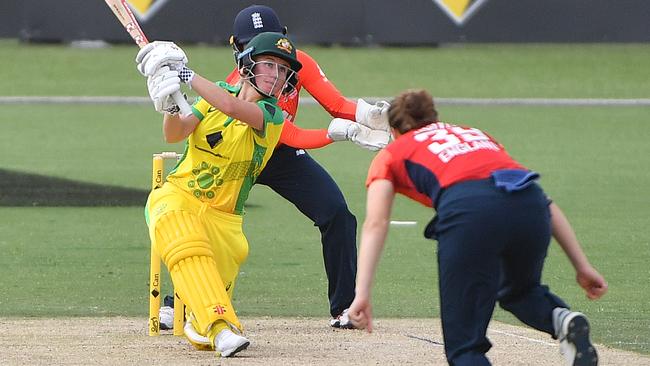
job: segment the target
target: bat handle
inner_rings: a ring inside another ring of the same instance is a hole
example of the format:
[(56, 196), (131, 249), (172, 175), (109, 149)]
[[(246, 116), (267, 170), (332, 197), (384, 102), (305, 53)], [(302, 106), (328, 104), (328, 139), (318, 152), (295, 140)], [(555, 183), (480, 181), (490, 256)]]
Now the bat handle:
[(183, 95), (180, 91), (178, 91), (174, 93), (173, 92), (172, 97), (180, 109), (180, 112), (182, 116), (186, 116), (192, 114), (192, 111), (190, 106)]

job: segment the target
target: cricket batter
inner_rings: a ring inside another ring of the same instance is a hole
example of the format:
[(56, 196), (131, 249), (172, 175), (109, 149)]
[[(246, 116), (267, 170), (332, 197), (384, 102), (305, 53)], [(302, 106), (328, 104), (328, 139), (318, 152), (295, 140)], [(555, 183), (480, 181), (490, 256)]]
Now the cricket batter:
[[(220, 82), (215, 85), (186, 67), (187, 59), (183, 51), (171, 42), (154, 42), (144, 47), (136, 58), (139, 70), (148, 77), (149, 91), (157, 111), (164, 112), (163, 129), (166, 142), (187, 141), (183, 156), (162, 187), (151, 192), (147, 203), (146, 214), (152, 244), (169, 270), (175, 289), (191, 313), (189, 321), (200, 338), (209, 340), (209, 348), (213, 348), (223, 357), (233, 356), (251, 344), (242, 334), (242, 328), (231, 302), (232, 295), (239, 269), (248, 254), (248, 243), (242, 231), (242, 212), (251, 187), (268, 161), (279, 140), (284, 118), (276, 100), (282, 95), (295, 91), (296, 74), (302, 66), (297, 59), (295, 47), (285, 34), (266, 32), (252, 38), (237, 58), (241, 81), (236, 86)], [(192, 115), (180, 116), (171, 95), (180, 89), (180, 81), (188, 84), (202, 97), (192, 107)]]

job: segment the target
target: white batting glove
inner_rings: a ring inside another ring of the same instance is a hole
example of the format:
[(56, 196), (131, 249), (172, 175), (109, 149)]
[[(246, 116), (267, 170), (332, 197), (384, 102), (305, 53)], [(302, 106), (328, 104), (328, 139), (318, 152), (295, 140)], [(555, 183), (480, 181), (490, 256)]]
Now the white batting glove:
[(173, 114), (178, 112), (179, 108), (172, 98), (172, 94), (180, 90), (181, 87), (178, 75), (178, 71), (172, 70), (167, 66), (163, 66), (152, 75), (148, 77), (147, 82), (148, 90), (156, 111), (163, 113), (165, 112)]
[(359, 123), (374, 130), (381, 130), (390, 133), (390, 128), (388, 120), (388, 109), (391, 105), (385, 101), (380, 101), (372, 105), (362, 99), (358, 99), (355, 115), (355, 120)]
[(186, 54), (181, 48), (172, 42), (162, 41), (155, 41), (144, 46), (138, 53), (135, 60), (137, 64), (138, 71), (145, 77), (152, 76), (161, 66), (168, 66), (172, 70), (180, 71), (184, 68), (188, 61)]
[(352, 135), (358, 134), (360, 125), (356, 122), (345, 119), (339, 118), (334, 118), (330, 123), (328, 130), (328, 137), (334, 141), (343, 141), (350, 140)]
[(364, 148), (368, 149), (372, 151), (377, 151), (382, 149), (387, 146), (391, 139), (391, 133), (383, 130), (374, 130), (362, 125), (358, 125), (359, 129), (349, 138), (352, 142)]

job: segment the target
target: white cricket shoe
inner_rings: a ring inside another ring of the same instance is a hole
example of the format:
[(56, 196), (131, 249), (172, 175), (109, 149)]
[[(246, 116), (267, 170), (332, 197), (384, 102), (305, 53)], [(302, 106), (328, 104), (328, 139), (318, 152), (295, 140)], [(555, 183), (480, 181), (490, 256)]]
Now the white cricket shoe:
[(335, 328), (348, 329), (356, 329), (349, 318), (348, 309), (345, 309), (341, 314), (336, 317), (330, 319), (330, 326)]
[(237, 353), (245, 349), (250, 345), (250, 341), (246, 338), (242, 336), (236, 334), (229, 329), (223, 329), (215, 338), (215, 350), (219, 353), (221, 357), (232, 357)]
[(174, 311), (175, 310), (171, 307), (167, 306), (162, 306), (159, 310), (159, 317), (160, 329), (164, 330), (168, 330), (173, 329)]
[(556, 338), (560, 341), (560, 352), (566, 359), (567, 365), (576, 366), (596, 366), (598, 363), (598, 356), (595, 348), (592, 344), (589, 337), (589, 324), (585, 315), (579, 312), (573, 312), (568, 309), (558, 307), (553, 310), (552, 315)]

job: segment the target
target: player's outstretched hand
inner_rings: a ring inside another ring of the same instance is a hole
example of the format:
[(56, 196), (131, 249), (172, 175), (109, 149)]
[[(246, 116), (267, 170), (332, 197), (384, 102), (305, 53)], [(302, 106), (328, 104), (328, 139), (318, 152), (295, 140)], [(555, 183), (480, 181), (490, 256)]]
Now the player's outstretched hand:
[(368, 103), (362, 99), (358, 99), (355, 114), (355, 120), (359, 123), (373, 130), (381, 130), (390, 133), (390, 128), (388, 120), (388, 111), (390, 104), (385, 101), (378, 101), (373, 105)]
[(588, 267), (578, 270), (576, 276), (576, 280), (580, 286), (584, 289), (588, 298), (593, 300), (598, 299), (606, 293), (608, 289), (608, 285), (604, 278), (594, 267), (588, 266)]
[(368, 333), (371, 333), (373, 329), (372, 322), (372, 306), (369, 299), (356, 296), (350, 307), (349, 306), (348, 314), (353, 325), (358, 329), (366, 329)]
[(180, 79), (178, 76), (178, 71), (170, 70), (168, 66), (163, 66), (152, 75), (148, 77), (147, 82), (148, 90), (156, 111), (162, 113), (166, 112), (171, 113), (177, 113), (179, 108), (173, 99), (172, 94), (180, 90)]
[(136, 57), (137, 69), (143, 76), (147, 77), (153, 75), (161, 66), (167, 66), (172, 70), (181, 71), (188, 61), (187, 57), (184, 51), (173, 42), (161, 41), (156, 41), (148, 44), (141, 48)]

